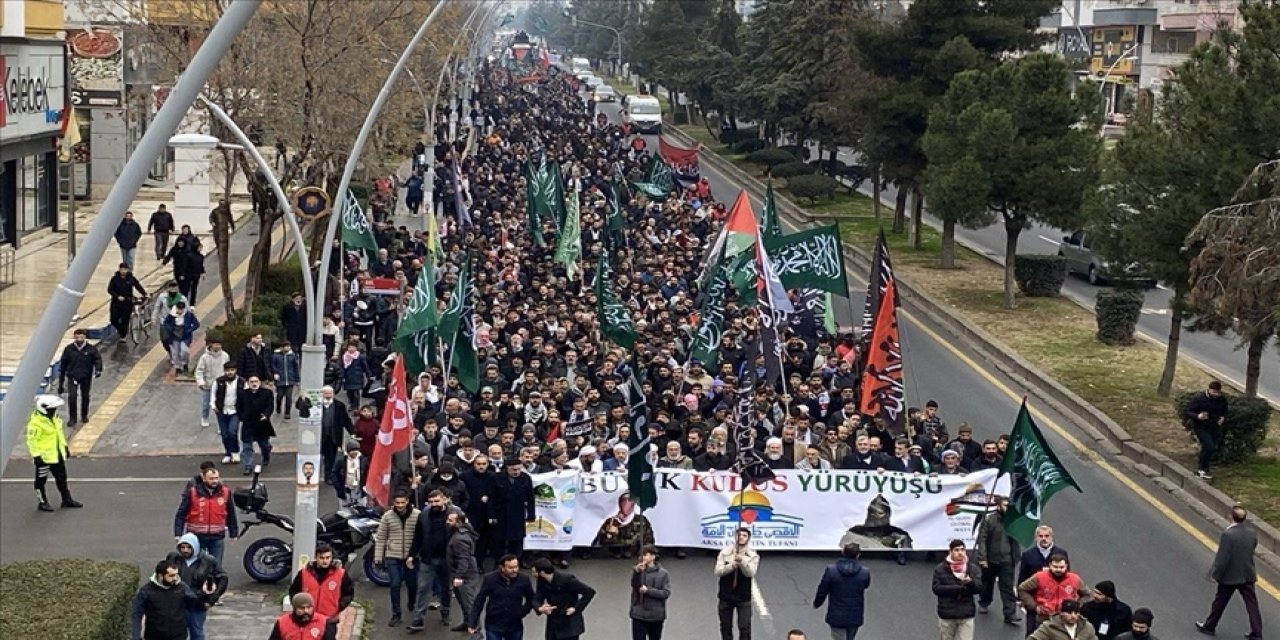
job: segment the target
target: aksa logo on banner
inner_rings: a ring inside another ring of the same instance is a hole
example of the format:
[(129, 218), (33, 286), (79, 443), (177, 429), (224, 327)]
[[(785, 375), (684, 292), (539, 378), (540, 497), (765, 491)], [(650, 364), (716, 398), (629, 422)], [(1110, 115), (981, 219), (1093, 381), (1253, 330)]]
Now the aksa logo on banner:
[(701, 532), (704, 539), (721, 540), (732, 536), (734, 531), (741, 527), (750, 528), (753, 538), (762, 538), (783, 540), (799, 538), (804, 522), (803, 518), (776, 512), (772, 504), (765, 494), (754, 490), (744, 490), (735, 495), (731, 500), (726, 511), (701, 518)]

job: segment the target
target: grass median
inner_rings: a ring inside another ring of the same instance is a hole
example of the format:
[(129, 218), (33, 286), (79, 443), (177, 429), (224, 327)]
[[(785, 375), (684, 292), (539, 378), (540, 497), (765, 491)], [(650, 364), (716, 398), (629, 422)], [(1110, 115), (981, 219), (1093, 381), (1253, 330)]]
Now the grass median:
[[(869, 197), (839, 193), (834, 200), (819, 199), (816, 205), (806, 206), (782, 187), (778, 190), (816, 216), (839, 222), (844, 241), (870, 251), (880, 230), (884, 230), (897, 274), (937, 301), (953, 309), (1112, 418), (1139, 443), (1162, 452), (1193, 469), (1196, 447), (1176, 418), (1171, 400), (1154, 393), (1163, 370), (1165, 347), (1142, 339), (1129, 347), (1110, 347), (1097, 340), (1095, 314), (1066, 298), (1031, 298), (1019, 295), (1016, 310), (1003, 309), (1003, 268), (982, 256), (958, 246), (955, 269), (939, 268), (940, 233), (926, 224), (922, 230), (922, 248), (914, 249), (906, 234), (892, 233), (892, 207), (882, 207), (883, 218), (876, 220)], [(1241, 502), (1270, 524), (1280, 524), (1280, 418), (1273, 412), (1268, 438), (1255, 461), (1216, 469), (1213, 485)], [(1174, 393), (1202, 389), (1212, 376), (1183, 357), (1178, 364)], [(745, 163), (739, 155), (721, 154), (755, 176), (763, 175), (761, 167)], [(706, 130), (697, 126), (680, 128), (714, 150), (701, 136)], [(908, 369), (922, 364), (907, 362)], [(1007, 425), (988, 425), (1002, 430)]]

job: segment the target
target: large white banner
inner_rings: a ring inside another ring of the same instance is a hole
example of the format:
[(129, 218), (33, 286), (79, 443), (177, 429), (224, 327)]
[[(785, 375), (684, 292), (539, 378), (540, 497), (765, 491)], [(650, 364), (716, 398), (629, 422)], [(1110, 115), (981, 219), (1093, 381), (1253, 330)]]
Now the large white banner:
[(857, 541), (864, 550), (891, 549), (945, 550), (950, 540), (960, 539), (973, 546), (978, 521), (988, 509), (991, 495), (1007, 493), (1007, 477), (997, 490), (995, 469), (958, 476), (927, 476), (892, 472), (783, 470), (771, 482), (745, 486), (734, 472), (708, 473), (664, 469), (656, 470), (657, 505), (640, 515), (628, 499), (625, 474), (563, 472), (533, 475), (538, 518), (528, 526), (527, 548), (557, 550), (592, 545), (609, 525), (624, 522), (648, 525), (658, 546), (719, 548), (728, 543), (737, 527), (747, 527), (753, 531), (753, 545), (763, 549), (834, 550), (849, 541)]

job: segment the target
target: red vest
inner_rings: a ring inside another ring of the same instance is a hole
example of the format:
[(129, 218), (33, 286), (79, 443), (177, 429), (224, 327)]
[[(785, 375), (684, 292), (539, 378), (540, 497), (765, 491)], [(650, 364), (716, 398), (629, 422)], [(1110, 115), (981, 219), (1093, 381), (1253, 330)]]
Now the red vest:
[(1073, 572), (1068, 572), (1061, 581), (1057, 580), (1051, 575), (1050, 570), (1046, 568), (1036, 574), (1038, 588), (1034, 596), (1037, 606), (1045, 607), (1051, 614), (1058, 613), (1064, 601), (1078, 601), (1082, 582), (1079, 576)]
[(318, 579), (312, 567), (308, 566), (301, 571), (302, 590), (310, 595), (315, 599), (314, 606), (316, 613), (327, 617), (336, 617), (340, 612), (341, 589), (345, 573), (345, 569), (338, 567), (331, 568), (324, 578), (323, 582)]
[(216, 493), (211, 496), (207, 496), (197, 490), (197, 486), (193, 485), (189, 489), (190, 504), (185, 519), (185, 527), (187, 532), (199, 535), (206, 535), (219, 536), (225, 533), (228, 511), (230, 507), (230, 489), (225, 485), (221, 485)]
[(291, 613), (284, 613), (277, 619), (276, 626), (279, 631), (279, 637), (283, 640), (321, 640), (324, 636), (328, 618), (318, 613), (314, 614), (310, 622), (305, 625), (299, 625), (293, 618)]

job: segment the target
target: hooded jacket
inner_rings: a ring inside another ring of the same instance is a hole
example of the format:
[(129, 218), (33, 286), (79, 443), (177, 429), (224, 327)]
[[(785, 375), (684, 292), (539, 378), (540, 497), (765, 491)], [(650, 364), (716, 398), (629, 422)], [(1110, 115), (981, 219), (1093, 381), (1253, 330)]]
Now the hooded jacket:
[(827, 567), (820, 581), (813, 603), (814, 608), (820, 608), (829, 597), (829, 602), (825, 620), (829, 626), (842, 629), (861, 626), (864, 622), (865, 591), (871, 584), (870, 571), (855, 559), (845, 558)]
[[(759, 555), (750, 545), (750, 540), (746, 545), (738, 546), (736, 541), (720, 551), (717, 558), (714, 573), (719, 578), (718, 599), (730, 603), (750, 602), (752, 582), (758, 568)], [(736, 568), (733, 561), (735, 554), (740, 555), (741, 561)]]
[(194, 375), (198, 386), (212, 388), (216, 380), (224, 374), (223, 366), (231, 359), (229, 355), (224, 349), (214, 352), (207, 347), (197, 361)]
[(203, 599), (192, 591), (186, 583), (180, 582), (174, 586), (165, 585), (160, 577), (153, 574), (149, 581), (139, 589), (133, 602), (130, 625), (132, 640), (184, 640), (188, 637), (185, 614), (189, 608), (203, 607)]
[(451, 577), (469, 581), (478, 579), (480, 575), (475, 553), (477, 536), (468, 523), (462, 523), (455, 529), (450, 537), (446, 550), (445, 560)]
[(209, 605), (216, 603), (225, 593), (228, 587), (229, 579), (228, 575), (215, 558), (202, 550), (198, 537), (192, 533), (185, 533), (180, 538), (178, 544), (189, 544), (193, 550), (192, 558), (184, 558), (178, 550), (168, 554), (167, 560), (177, 565), (183, 583), (189, 585), (192, 590), (201, 589), (206, 582), (212, 581), (215, 585), (215, 592), (210, 595), (201, 594)]

